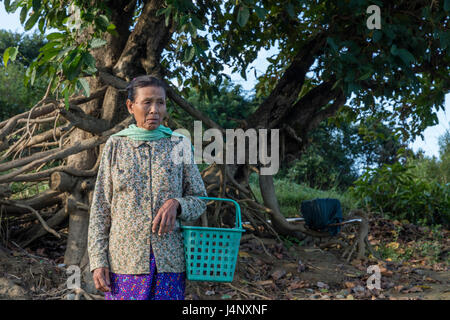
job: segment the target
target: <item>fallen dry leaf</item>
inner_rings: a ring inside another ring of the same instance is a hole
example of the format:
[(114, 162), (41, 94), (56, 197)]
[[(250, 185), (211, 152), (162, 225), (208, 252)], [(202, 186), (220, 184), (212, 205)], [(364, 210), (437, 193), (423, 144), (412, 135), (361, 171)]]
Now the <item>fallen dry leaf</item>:
[(346, 281), (345, 283), (344, 281), (344, 286), (349, 289), (353, 288), (354, 286), (355, 288), (355, 284), (351, 282)]
[(271, 277), (275, 280), (277, 280), (281, 278), (286, 274), (286, 270), (285, 270), (281, 268), (276, 270), (271, 274)]
[(403, 293), (410, 293), (423, 292), (423, 289), (417, 286), (415, 286), (411, 288), (403, 291)]
[(319, 283), (318, 281), (316, 285), (318, 285), (316, 286), (322, 289), (328, 289), (329, 287), (327, 284), (319, 281)]
[(380, 273), (385, 276), (392, 276), (393, 274), (393, 272), (389, 270), (388, 270), (384, 267), (380, 267)]
[(258, 281), (254, 284), (261, 286), (271, 285), (273, 284), (273, 280), (261, 280), (259, 281)]
[(403, 285), (397, 285), (399, 286), (395, 286), (394, 289), (396, 292), (400, 292), (404, 287)]
[(239, 251), (238, 253), (239, 257), (243, 258), (247, 258), (251, 256), (250, 255), (248, 252), (243, 251)]
[(293, 290), (306, 287), (307, 285), (308, 284), (304, 281), (296, 281), (291, 283), (288, 289), (291, 290)]
[(431, 286), (423, 285), (418, 285), (417, 287), (424, 289), (431, 289), (432, 287)]
[(399, 243), (397, 242), (390, 242), (386, 247), (394, 249), (398, 249), (399, 247)]
[(356, 274), (345, 273), (346, 276), (354, 278), (360, 277), (358, 276), (360, 275)]
[(273, 253), (277, 258), (281, 260), (282, 258), (283, 260), (283, 255), (280, 253), (274, 252), (276, 253)]

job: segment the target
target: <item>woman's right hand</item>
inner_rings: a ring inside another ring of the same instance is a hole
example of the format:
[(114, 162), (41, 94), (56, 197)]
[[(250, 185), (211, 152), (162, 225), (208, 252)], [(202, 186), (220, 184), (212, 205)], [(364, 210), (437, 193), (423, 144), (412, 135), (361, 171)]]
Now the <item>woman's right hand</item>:
[(97, 289), (103, 292), (109, 292), (111, 291), (110, 284), (110, 279), (109, 268), (103, 267), (99, 268), (98, 268), (93, 271), (93, 278), (95, 285), (96, 289)]

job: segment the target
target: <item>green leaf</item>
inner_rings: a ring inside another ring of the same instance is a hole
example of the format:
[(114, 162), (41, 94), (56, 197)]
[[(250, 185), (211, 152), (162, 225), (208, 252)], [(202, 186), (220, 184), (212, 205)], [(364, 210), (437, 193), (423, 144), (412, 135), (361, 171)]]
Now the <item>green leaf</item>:
[(161, 8), (157, 10), (156, 15), (157, 16), (164, 14), (165, 12), (169, 10), (170, 12), (170, 7), (166, 7), (168, 8)]
[(112, 23), (110, 24), (109, 24), (107, 28), (107, 32), (110, 32), (116, 29), (116, 26)]
[(340, 79), (336, 81), (332, 87), (331, 90), (334, 90), (342, 80), (343, 79)]
[(335, 42), (334, 39), (328, 37), (327, 40), (327, 42), (331, 47), (334, 51), (338, 51), (338, 47)]
[(184, 61), (186, 62), (190, 62), (193, 58), (195, 55), (195, 48), (193, 47), (189, 47), (185, 52)]
[(357, 79), (361, 81), (364, 80), (368, 78), (372, 75), (372, 70), (369, 71), (360, 77), (361, 78)]
[(65, 58), (62, 64), (63, 71), (66, 77), (69, 81), (71, 81), (78, 77), (79, 74), (81, 69), (81, 61), (82, 53), (78, 50), (74, 50)]
[(66, 110), (70, 109), (69, 108), (69, 96), (68, 87), (65, 87), (63, 91), (64, 91), (64, 99)]
[(201, 46), (196, 43), (193, 43), (194, 49), (195, 47), (195, 51), (198, 55), (198, 53), (202, 55), (203, 57), (207, 57), (206, 53), (205, 52)]
[(450, 0), (445, 0), (444, 3), (444, 10), (448, 12), (450, 11)]
[(170, 15), (170, 11), (167, 11), (165, 15), (165, 26), (167, 27), (169, 25)]
[(397, 55), (397, 48), (396, 44), (393, 44), (391, 47), (390, 51), (392, 55)]
[(294, 9), (291, 3), (288, 3), (286, 9), (288, 13), (291, 18), (296, 19), (295, 12), (294, 14)]
[(83, 53), (83, 60), (84, 62), (87, 66), (86, 72), (90, 73), (94, 73), (97, 71), (96, 66), (96, 61), (92, 55), (88, 52), (84, 52), (86, 53)]
[[(39, 60), (40, 62), (41, 64), (46, 62), (50, 60), (57, 55), (60, 51), (60, 49), (56, 48), (57, 49), (52, 49), (45, 51), (45, 53), (43, 58)], [(39, 57), (37, 58), (39, 59)]]
[(118, 37), (119, 35), (117, 31), (116, 32), (116, 27), (115, 25), (111, 23), (112, 24), (108, 24), (110, 25), (108, 26), (106, 31), (111, 34), (111, 35), (116, 36)]
[(448, 47), (450, 47), (450, 34), (449, 32), (441, 31), (443, 32), (439, 32), (439, 38), (442, 48), (445, 49)]
[(243, 67), (240, 73), (241, 77), (245, 80), (247, 80), (246, 69), (244, 68)]
[(88, 97), (90, 96), (90, 88), (89, 84), (86, 79), (82, 78), (80, 78), (79, 80), (78, 78), (78, 83), (80, 84), (83, 89), (85, 93), (85, 96)]
[(31, 29), (34, 26), (38, 19), (40, 15), (40, 13), (39, 11), (35, 11), (30, 18), (29, 18), (24, 27), (25, 31), (27, 31)]
[(97, 38), (93, 38), (95, 39), (92, 39), (90, 43), (90, 47), (94, 49), (95, 48), (101, 47), (102, 46), (106, 44), (107, 42), (106, 40)]
[(104, 31), (106, 31), (110, 24), (109, 19), (104, 15), (99, 15), (99, 16), (95, 18), (95, 22), (98, 27)]
[(199, 30), (204, 30), (204, 26), (202, 22), (195, 16), (191, 16), (192, 22), (193, 25)]
[(33, 85), (35, 80), (36, 74), (36, 68), (35, 66), (32, 70), (30, 80), (30, 84)]
[(9, 0), (7, 1), (5, 1), (5, 8), (8, 13), (14, 13), (17, 9), (21, 1), (17, 0), (15, 0), (11, 5), (11, 1)]
[(32, 0), (32, 7), (34, 12), (35, 10), (35, 12), (39, 10), (41, 6), (41, 0)]
[(60, 42), (52, 41), (47, 43), (39, 49), (39, 51), (44, 52), (48, 50), (51, 50), (55, 48), (62, 47), (63, 44)]
[(382, 32), (379, 30), (374, 30), (373, 33), (373, 40), (374, 42), (378, 42), (381, 38), (382, 36)]
[(67, 71), (67, 79), (71, 81), (78, 77), (81, 67), (81, 55), (77, 55), (69, 66)]
[(74, 46), (70, 46), (64, 49), (65, 50), (60, 51), (56, 57), (57, 61), (58, 60), (62, 57), (68, 52), (74, 49), (76, 47)]
[(38, 24), (38, 27), (41, 33), (44, 33), (45, 31), (45, 18), (43, 17), (41, 17)]
[(10, 6), (10, 0), (5, 0), (5, 9), (8, 13), (9, 12)]
[(414, 56), (407, 50), (405, 49), (398, 49), (396, 53), (396, 55), (397, 55), (402, 59), (405, 64), (409, 64), (414, 62), (415, 60)]
[(237, 21), (238, 23), (242, 28), (246, 24), (249, 18), (249, 10), (247, 6), (243, 5), (238, 9)]
[(62, 33), (54, 32), (55, 33), (51, 33), (46, 36), (46, 38), (50, 41), (57, 40), (55, 39), (60, 39), (64, 38), (64, 35)]
[(197, 28), (191, 23), (189, 23), (189, 30), (192, 37), (193, 38), (197, 38)]
[(15, 61), (18, 51), (18, 47), (8, 47), (4, 52), (3, 56), (3, 60), (5, 67), (6, 67), (9, 60), (14, 61)]
[(267, 14), (268, 13), (266, 9), (259, 7), (255, 7), (255, 11), (257, 15), (259, 18), (259, 19), (263, 20)]
[(20, 13), (20, 23), (23, 24), (24, 24), (25, 20), (26, 20), (27, 12), (28, 11), (27, 6), (23, 6)]

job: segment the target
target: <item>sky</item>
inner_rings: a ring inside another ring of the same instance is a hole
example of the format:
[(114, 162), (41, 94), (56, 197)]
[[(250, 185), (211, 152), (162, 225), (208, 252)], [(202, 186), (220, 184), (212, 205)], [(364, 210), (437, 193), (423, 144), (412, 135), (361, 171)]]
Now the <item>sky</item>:
[[(439, 121), (439, 123), (433, 127), (429, 127), (423, 132), (424, 140), (419, 137), (409, 146), (415, 151), (423, 150), (427, 156), (434, 156), (439, 157), (439, 150), (438, 139), (446, 130), (450, 130), (450, 94), (446, 94), (445, 99), (445, 110), (441, 110), (437, 113)], [(256, 81), (252, 67), (256, 69), (257, 76), (259, 76), (265, 72), (269, 63), (266, 59), (277, 52), (275, 49), (267, 50), (262, 49), (258, 54), (257, 58), (249, 67), (247, 71), (247, 80), (244, 80), (239, 73), (232, 73), (230, 69), (225, 66), (224, 72), (230, 75), (231, 79), (236, 83), (241, 85), (243, 89), (249, 91), (253, 89)], [(3, 4), (0, 4), (0, 29), (4, 29), (16, 32), (23, 33), (24, 31), (23, 27), (20, 23), (19, 16), (19, 11), (9, 15), (5, 10)], [(38, 28), (35, 27), (27, 32), (32, 32)]]

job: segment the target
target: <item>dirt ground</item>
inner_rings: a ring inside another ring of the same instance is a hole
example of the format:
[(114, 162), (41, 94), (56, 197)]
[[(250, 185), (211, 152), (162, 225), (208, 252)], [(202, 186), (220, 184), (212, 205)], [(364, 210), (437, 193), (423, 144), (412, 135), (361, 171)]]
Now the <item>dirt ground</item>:
[(291, 300), (302, 299), (418, 299), (446, 300), (450, 299), (450, 274), (447, 267), (437, 271), (428, 266), (417, 268), (403, 267), (396, 263), (378, 263), (381, 273), (381, 289), (368, 290), (367, 281), (372, 274), (367, 272), (367, 266), (378, 262), (369, 262), (363, 263), (356, 261), (349, 263), (339, 257), (339, 253), (312, 247), (306, 247), (292, 246), (289, 251), (282, 251), (282, 259), (270, 257), (266, 253), (246, 252), (240, 255), (237, 270), (233, 283), (229, 284), (190, 283), (188, 299), (287, 299)]
[[(444, 231), (440, 244), (438, 258), (430, 262), (428, 257), (410, 255), (408, 260), (396, 261), (370, 259), (366, 261), (355, 260), (348, 262), (341, 257), (342, 249), (336, 248), (320, 249), (318, 245), (305, 245), (301, 243), (280, 243), (273, 239), (265, 239), (261, 240), (253, 238), (241, 243), (235, 275), (232, 283), (195, 282), (187, 281), (186, 300), (226, 300), (253, 299), (257, 300), (276, 299), (290, 300), (305, 299), (433, 299), (450, 300), (450, 274), (448, 268), (448, 231)], [(101, 295), (88, 296), (66, 288), (66, 270), (63, 264), (64, 242), (49, 235), (41, 239), (29, 248), (23, 249), (9, 243), (8, 248), (0, 247), (0, 299), (30, 299), (34, 300), (55, 299), (104, 299)], [(375, 245), (385, 243), (399, 252), (419, 243), (424, 239), (430, 239), (431, 235), (428, 231), (420, 231), (415, 227), (405, 227), (395, 223), (375, 221), (371, 223), (371, 243)], [(371, 265), (377, 265), (381, 274), (379, 290), (375, 288), (370, 290), (367, 285), (367, 280), (372, 274), (366, 270)], [(392, 230), (398, 231), (396, 236)], [(411, 232), (408, 228), (416, 230)]]

